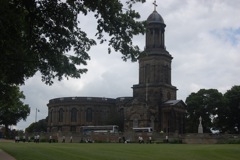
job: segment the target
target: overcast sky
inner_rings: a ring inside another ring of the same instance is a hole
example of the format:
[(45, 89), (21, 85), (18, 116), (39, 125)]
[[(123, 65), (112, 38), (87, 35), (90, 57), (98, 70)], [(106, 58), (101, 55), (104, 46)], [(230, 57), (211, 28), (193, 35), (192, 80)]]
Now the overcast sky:
[[(240, 0), (157, 0), (157, 11), (163, 18), (166, 25), (165, 38), (166, 48), (173, 57), (172, 64), (172, 84), (178, 88), (177, 99), (181, 99), (184, 101), (189, 94), (203, 88), (208, 89), (212, 88), (217, 89), (221, 92), (224, 93), (234, 85), (240, 85), (240, 23)], [(25, 101), (31, 108), (31, 112), (26, 121), (22, 121), (17, 124), (17, 129), (24, 129), (34, 122), (36, 117), (36, 108), (40, 110), (37, 114), (37, 120), (46, 118), (48, 111), (47, 104), (50, 99), (62, 97), (80, 96), (89, 97), (104, 97), (113, 98), (125, 96), (132, 96), (132, 86), (138, 83), (138, 62), (132, 63), (131, 61), (123, 62), (120, 53), (113, 53), (109, 55), (107, 52), (107, 44), (105, 45), (99, 45), (92, 47), (89, 53), (91, 58), (87, 66), (88, 72), (83, 75), (81, 79), (72, 79), (60, 81), (56, 81), (52, 86), (48, 86), (43, 83), (39, 74), (27, 80), (24, 86), (21, 87), (26, 97)], [(94, 38), (96, 31), (96, 21), (90, 13), (87, 17), (80, 16), (81, 26), (87, 33), (89, 37)], [(149, 15), (153, 12), (153, 0), (148, 0), (143, 4), (137, 4), (133, 7), (141, 14), (141, 20), (146, 20)], [(145, 44), (145, 35), (134, 37), (134, 43), (138, 45), (143, 51)]]

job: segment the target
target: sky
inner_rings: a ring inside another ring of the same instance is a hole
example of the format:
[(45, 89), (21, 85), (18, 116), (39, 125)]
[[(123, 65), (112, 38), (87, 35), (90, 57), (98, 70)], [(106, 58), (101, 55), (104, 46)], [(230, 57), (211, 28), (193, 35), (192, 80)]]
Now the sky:
[[(219, 92), (224, 93), (235, 85), (240, 85), (240, 11), (240, 0), (157, 0), (157, 11), (163, 18), (166, 25), (165, 32), (165, 43), (167, 51), (173, 56), (172, 65), (172, 85), (178, 88), (177, 95), (177, 99), (185, 100), (192, 92), (197, 92), (201, 89), (209, 89), (211, 88), (218, 89)], [(41, 75), (38, 73), (33, 77), (27, 80), (21, 89), (26, 97), (23, 103), (29, 104), (31, 111), (26, 121), (20, 121), (15, 128), (23, 130), (34, 122), (47, 117), (48, 111), (47, 105), (50, 99), (64, 97), (100, 97), (115, 98), (119, 97), (132, 96), (132, 86), (138, 83), (138, 62), (134, 63), (130, 61), (124, 62), (121, 58), (121, 53), (114, 53), (108, 54), (107, 44), (99, 44), (92, 47), (89, 53), (91, 59), (86, 67), (89, 71), (79, 79), (73, 79), (71, 78), (60, 81), (55, 80), (52, 86), (45, 85), (41, 80)], [(92, 13), (86, 16), (80, 16), (80, 26), (91, 38), (96, 39), (94, 36), (96, 32), (96, 18), (95, 20)], [(154, 9), (153, 0), (147, 0), (146, 4), (138, 3), (134, 5), (134, 9), (139, 12), (141, 16), (141, 20), (146, 20)], [(145, 45), (145, 35), (140, 35), (133, 38), (133, 42), (143, 50)]]

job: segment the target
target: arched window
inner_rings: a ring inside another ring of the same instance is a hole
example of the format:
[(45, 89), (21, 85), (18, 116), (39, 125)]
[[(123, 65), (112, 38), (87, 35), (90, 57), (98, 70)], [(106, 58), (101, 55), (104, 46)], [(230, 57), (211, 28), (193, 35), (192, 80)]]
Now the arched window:
[(76, 108), (72, 108), (71, 111), (71, 122), (77, 122), (77, 109)]
[(138, 127), (138, 119), (136, 118), (134, 119), (133, 120), (133, 127)]
[(61, 108), (59, 111), (59, 122), (63, 122), (63, 118), (64, 110)]
[(92, 109), (90, 108), (89, 107), (86, 111), (86, 121), (88, 122), (92, 122)]

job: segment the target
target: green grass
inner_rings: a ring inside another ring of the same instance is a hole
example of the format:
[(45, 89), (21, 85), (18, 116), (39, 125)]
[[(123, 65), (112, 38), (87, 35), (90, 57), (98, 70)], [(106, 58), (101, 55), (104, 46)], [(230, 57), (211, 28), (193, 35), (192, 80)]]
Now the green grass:
[(98, 160), (163, 160), (227, 160), (238, 160), (240, 156), (240, 144), (226, 144), (204, 145), (178, 144), (131, 144), (97, 143), (92, 144), (78, 143), (41, 143), (37, 144), (33, 143), (22, 143), (4, 142), (0, 142), (0, 148), (16, 158), (18, 160), (91, 160), (89, 159)]

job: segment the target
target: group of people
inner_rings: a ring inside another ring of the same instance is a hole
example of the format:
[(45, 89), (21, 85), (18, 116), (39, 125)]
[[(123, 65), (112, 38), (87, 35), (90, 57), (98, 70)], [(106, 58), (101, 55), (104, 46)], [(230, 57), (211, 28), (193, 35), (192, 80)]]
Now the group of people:
[[(73, 137), (72, 136), (68, 137), (70, 138), (70, 141), (68, 142), (72, 143), (73, 139)], [(62, 143), (65, 143), (65, 136), (63, 136), (62, 139)]]
[[(144, 140), (142, 136), (139, 136), (138, 139), (139, 144), (145, 143), (144, 142)], [(148, 142), (146, 142), (151, 144), (152, 142), (152, 137), (150, 135), (148, 138)]]
[[(26, 142), (31, 142), (31, 138), (30, 135), (27, 139), (25, 135), (23, 135), (20, 139), (20, 136), (15, 136), (15, 142), (18, 143), (21, 141), (25, 143)], [(40, 139), (40, 136), (39, 135), (35, 135), (34, 137), (34, 141), (35, 143), (39, 143)]]
[[(15, 142), (18, 143), (21, 141), (24, 142), (26, 142), (26, 136), (24, 134), (21, 139), (20, 136), (15, 136)], [(30, 136), (29, 138), (28, 142), (30, 140)]]
[[(49, 137), (49, 143), (52, 143), (53, 141), (53, 139), (51, 135)], [(62, 138), (62, 143), (65, 143), (66, 137), (64, 135)], [(70, 143), (74, 142), (73, 141), (73, 137), (71, 135), (70, 137)]]
[(131, 141), (129, 140), (125, 140), (127, 139), (123, 136), (124, 137), (119, 137), (119, 143), (129, 143)]
[(20, 139), (20, 137), (19, 136), (15, 136), (15, 143), (19, 143)]
[[(17, 136), (15, 136), (15, 142), (18, 143), (21, 141), (24, 142), (31, 142), (31, 139), (30, 135), (27, 139), (25, 135), (21, 136), (23, 137)], [(35, 143), (39, 143), (40, 141), (40, 135), (35, 135), (34, 137), (34, 141)], [(49, 143), (55, 142), (54, 141), (51, 135), (49, 137)], [(73, 142), (73, 138), (74, 137), (70, 136), (70, 141), (68, 142), (72, 143)], [(62, 139), (62, 143), (65, 143), (65, 136), (63, 136)]]
[[(119, 143), (130, 143), (130, 140), (126, 140), (124, 136), (123, 137), (119, 137)], [(144, 142), (144, 140), (142, 136), (139, 136), (138, 139), (139, 144), (145, 143)], [(150, 143), (151, 145), (152, 141), (152, 137), (150, 136), (149, 135), (147, 143)]]
[(39, 135), (35, 135), (34, 137), (34, 141), (35, 143), (39, 143), (40, 140), (40, 136)]
[[(26, 141), (26, 138), (24, 134), (21, 139), (20, 136), (16, 136), (15, 138), (15, 142), (18, 143), (21, 141), (24, 142), (29, 141), (27, 142), (31, 142), (31, 138), (30, 135)], [(130, 141), (131, 140), (126, 140), (124, 136), (123, 137), (119, 137), (119, 143), (129, 143)], [(40, 137), (39, 135), (35, 135), (34, 137), (34, 141), (35, 143), (39, 143), (40, 141)], [(142, 136), (139, 136), (138, 139), (139, 144), (145, 143), (144, 142), (144, 140)], [(150, 136), (149, 135), (147, 143), (150, 143), (151, 145), (152, 141), (152, 137)], [(53, 141), (53, 139), (51, 135), (49, 137), (49, 143), (52, 143)], [(66, 139), (64, 135), (62, 138), (62, 143), (66, 143), (65, 142)], [(73, 141), (73, 137), (71, 136), (69, 137), (70, 141), (68, 142), (72, 143)], [(92, 143), (92, 141), (88, 139), (84, 142), (88, 143)], [(168, 141), (168, 137), (166, 135), (166, 141)], [(83, 140), (80, 141), (83, 142)]]

